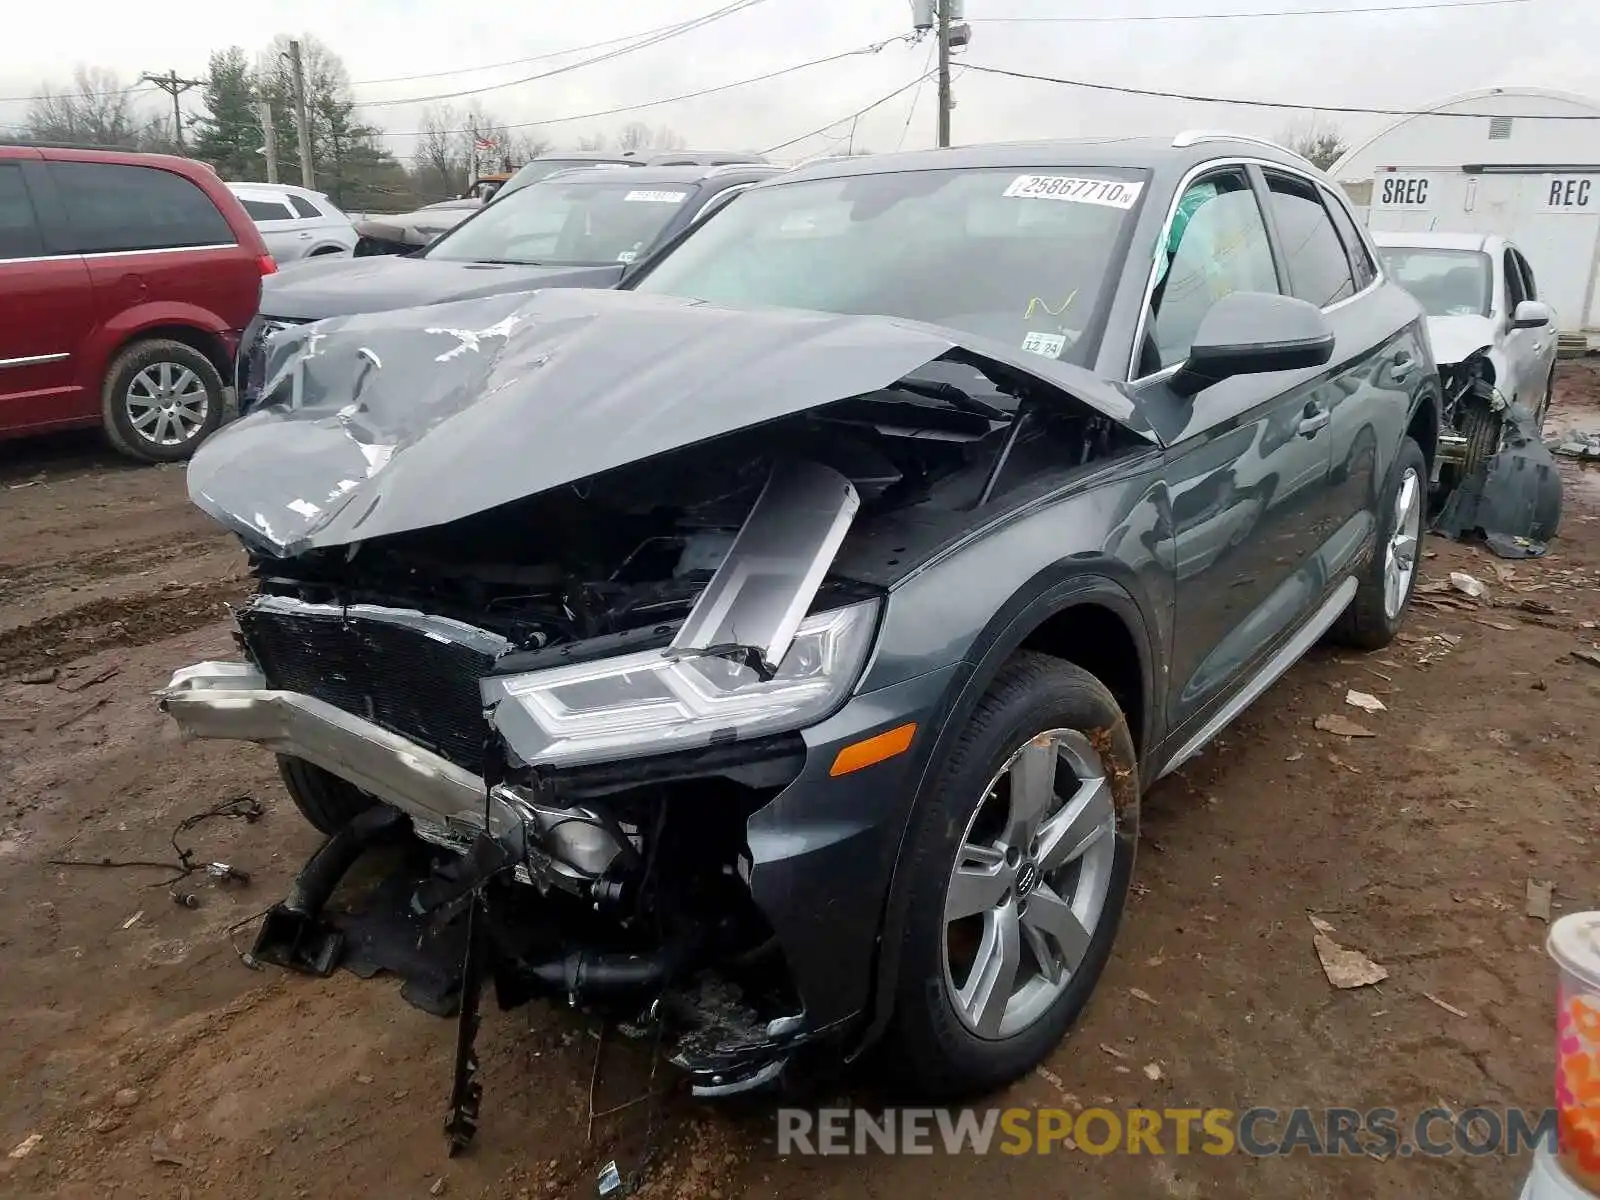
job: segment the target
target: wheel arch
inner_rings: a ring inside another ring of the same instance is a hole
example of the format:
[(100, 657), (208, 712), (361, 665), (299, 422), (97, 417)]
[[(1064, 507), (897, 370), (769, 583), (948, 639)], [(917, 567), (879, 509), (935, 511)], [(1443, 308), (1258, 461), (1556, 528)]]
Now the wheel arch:
[(1110, 575), (1080, 569), (1063, 579), (1053, 568), (1035, 577), (985, 626), (966, 657), (967, 671), (952, 688), (940, 720), (940, 730), (915, 769), (912, 800), (891, 871), (879, 927), (868, 1023), (852, 1056), (859, 1055), (880, 1038), (891, 1016), (910, 892), (904, 863), (920, 797), (949, 755), (955, 737), (1007, 660), (1019, 650), (1033, 650), (1073, 663), (1101, 680), (1123, 708), (1142, 763), (1160, 736), (1156, 651), (1149, 624), (1134, 593)]
[(229, 385), (231, 370), (231, 356), (225, 343), (221, 337), (197, 326), (180, 323), (168, 323), (145, 327), (129, 334), (114, 348), (107, 363), (113, 362), (132, 345), (152, 340), (171, 340), (188, 346), (204, 356), (216, 369), (225, 387)]

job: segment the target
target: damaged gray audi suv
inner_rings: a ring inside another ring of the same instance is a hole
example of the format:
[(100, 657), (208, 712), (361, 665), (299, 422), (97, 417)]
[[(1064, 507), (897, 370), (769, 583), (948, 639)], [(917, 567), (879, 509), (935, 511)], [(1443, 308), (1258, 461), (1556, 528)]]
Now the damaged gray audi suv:
[(1439, 384), (1418, 302), (1388, 280), (1337, 189), (1304, 160), (1263, 141), (1193, 136), (1005, 145), (820, 162), (757, 185), (674, 244), (623, 291), (549, 290), (320, 321), (272, 337), (261, 405), (202, 446), (187, 474), (192, 500), (243, 540), (260, 592), (236, 612), (241, 657), (177, 670), (160, 702), (188, 736), (255, 742), (277, 753), (290, 797), (329, 841), (280, 910), (273, 961), (326, 971), (359, 940), (331, 936), (349, 916), (322, 902), (355, 851), (384, 833), (409, 847), (386, 878), (411, 959), (432, 943), (464, 1013), (487, 978), (504, 1006), (543, 995), (650, 1019), (700, 1095), (739, 1092), (872, 1051), (922, 1097), (968, 1094), (1012, 1080), (1046, 1057), (1085, 1006), (1108, 958), (1131, 882), (1142, 792), (1197, 753), (1323, 636), (1372, 650), (1393, 638), (1412, 595), (1438, 424)]

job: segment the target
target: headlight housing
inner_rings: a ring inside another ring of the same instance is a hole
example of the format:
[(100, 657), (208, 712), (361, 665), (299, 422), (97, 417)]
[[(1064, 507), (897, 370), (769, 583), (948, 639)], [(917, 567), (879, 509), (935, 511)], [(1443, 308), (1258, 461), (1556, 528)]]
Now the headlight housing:
[(844, 702), (858, 680), (873, 641), (880, 602), (870, 600), (815, 614), (803, 621), (774, 678), (764, 682), (748, 665), (712, 655), (672, 659), (657, 649), (525, 674), (485, 679), (482, 689), (495, 725), (516, 755), (531, 765), (565, 767), (677, 751), (798, 729), (823, 719)]

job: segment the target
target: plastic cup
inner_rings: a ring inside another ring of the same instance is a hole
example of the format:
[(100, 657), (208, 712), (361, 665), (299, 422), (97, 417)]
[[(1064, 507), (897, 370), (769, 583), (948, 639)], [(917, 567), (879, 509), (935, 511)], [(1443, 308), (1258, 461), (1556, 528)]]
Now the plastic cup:
[(1571, 1181), (1600, 1196), (1600, 911), (1567, 914), (1552, 925), (1547, 941), (1547, 951), (1559, 968), (1558, 989), (1556, 1097), (1559, 1137), (1558, 1162)]

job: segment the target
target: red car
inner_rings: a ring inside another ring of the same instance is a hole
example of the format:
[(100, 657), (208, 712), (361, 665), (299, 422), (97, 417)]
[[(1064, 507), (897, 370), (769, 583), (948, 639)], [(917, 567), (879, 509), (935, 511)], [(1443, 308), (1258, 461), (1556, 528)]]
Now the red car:
[(101, 424), (117, 450), (145, 462), (184, 460), (223, 420), (225, 392), (242, 331), (258, 310), (262, 277), (277, 269), (255, 224), (215, 172), (198, 162), (170, 156), (0, 144), (0, 438)]

